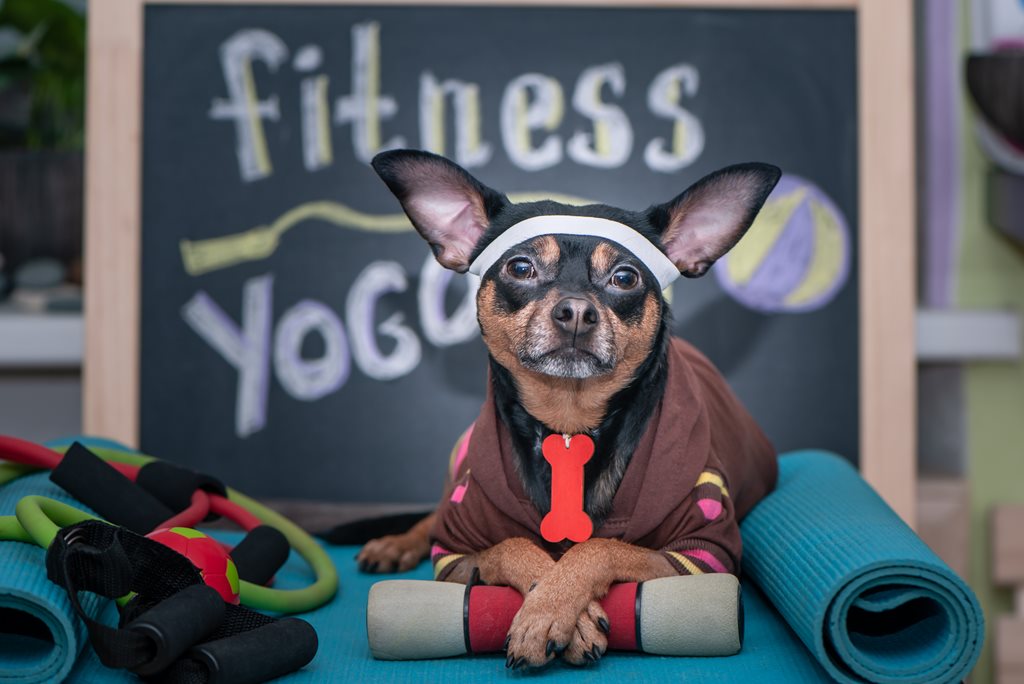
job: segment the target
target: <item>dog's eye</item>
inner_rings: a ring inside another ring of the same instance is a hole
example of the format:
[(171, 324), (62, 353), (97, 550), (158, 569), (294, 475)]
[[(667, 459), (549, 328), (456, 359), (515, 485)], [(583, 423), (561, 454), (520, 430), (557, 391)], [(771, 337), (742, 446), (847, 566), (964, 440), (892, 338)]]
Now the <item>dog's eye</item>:
[(620, 290), (630, 290), (636, 287), (639, 282), (639, 275), (634, 269), (623, 268), (614, 272), (609, 283)]
[(507, 263), (506, 268), (507, 273), (514, 278), (520, 280), (525, 280), (535, 277), (536, 273), (533, 265), (528, 259), (520, 257), (511, 260)]

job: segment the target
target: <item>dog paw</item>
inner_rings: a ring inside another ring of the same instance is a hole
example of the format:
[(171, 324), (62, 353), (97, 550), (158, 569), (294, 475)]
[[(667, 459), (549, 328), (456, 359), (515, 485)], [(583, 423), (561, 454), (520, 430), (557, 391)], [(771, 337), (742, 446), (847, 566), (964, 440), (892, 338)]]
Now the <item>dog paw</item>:
[(577, 619), (575, 631), (568, 645), (562, 654), (562, 658), (573, 665), (586, 665), (597, 661), (604, 655), (608, 647), (607, 637), (610, 627), (608, 617), (598, 601), (592, 600)]
[(523, 604), (513, 620), (506, 642), (506, 667), (517, 669), (524, 667), (538, 667), (546, 664), (564, 651), (572, 644), (577, 633), (580, 614), (564, 597), (538, 589), (527, 594)]
[(402, 572), (414, 569), (429, 553), (429, 544), (421, 535), (401, 534), (387, 536), (372, 540), (365, 545), (356, 557), (357, 564), (361, 571), (371, 573), (379, 573)]
[(515, 669), (526, 666), (537, 667), (547, 663), (568, 646), (576, 628), (577, 617), (575, 611), (569, 610), (551, 601), (531, 600), (542, 598), (531, 592), (527, 597), (519, 611), (514, 618), (508, 634), (506, 666)]

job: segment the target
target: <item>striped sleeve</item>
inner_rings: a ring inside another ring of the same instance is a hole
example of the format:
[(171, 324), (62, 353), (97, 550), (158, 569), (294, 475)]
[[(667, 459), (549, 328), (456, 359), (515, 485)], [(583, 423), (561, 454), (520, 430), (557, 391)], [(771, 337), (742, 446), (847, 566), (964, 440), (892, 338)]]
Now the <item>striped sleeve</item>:
[(465, 558), (466, 554), (455, 553), (441, 546), (440, 544), (434, 543), (431, 548), (431, 561), (433, 565), (434, 579), (440, 581), (445, 581), (461, 560)]
[(738, 573), (741, 553), (741, 544), (738, 526), (727, 484), (721, 473), (713, 469), (707, 469), (699, 476), (696, 486), (683, 504), (689, 509), (684, 519), (688, 522), (677, 538), (660, 549), (680, 574), (691, 575), (710, 573)]
[(451, 452), (449, 459), (449, 468), (448, 473), (450, 481), (455, 481), (460, 473), (468, 451), (469, 440), (473, 431), (473, 425), (471, 425), (460, 437), (456, 442)]
[[(456, 442), (451, 452), (449, 459), (448, 475), (442, 504), (439, 510), (439, 518), (449, 506), (461, 503), (469, 485), (469, 470), (465, 463), (468, 450), (469, 440), (473, 430), (472, 424)], [(430, 554), (435, 580), (444, 581), (451, 573), (466, 554), (452, 552), (440, 544), (435, 537), (432, 541)]]

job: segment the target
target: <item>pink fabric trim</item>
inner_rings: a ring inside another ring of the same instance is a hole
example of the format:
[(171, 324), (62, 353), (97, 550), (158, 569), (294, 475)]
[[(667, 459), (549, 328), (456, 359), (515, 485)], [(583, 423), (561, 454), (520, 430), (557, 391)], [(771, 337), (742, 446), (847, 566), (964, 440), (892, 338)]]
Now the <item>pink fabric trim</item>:
[(455, 487), (450, 497), (450, 501), (454, 503), (461, 503), (465, 495), (466, 491), (468, 487), (468, 484), (463, 484)]
[(708, 551), (700, 549), (692, 549), (680, 552), (691, 558), (702, 562), (712, 568), (715, 572), (722, 573), (727, 573), (728, 571), (720, 561)]
[(697, 504), (701, 509), (707, 521), (713, 521), (722, 513), (723, 507), (721, 502), (714, 499), (707, 498), (698, 500)]
[(451, 552), (438, 544), (434, 544), (431, 549), (430, 555), (432, 560), (436, 558), (437, 556), (450, 554)]
[(459, 471), (462, 464), (465, 459), (468, 452), (469, 443), (475, 423), (468, 428), (468, 429), (465, 433), (459, 448), (453, 467), (453, 471), (450, 476), (454, 479)]

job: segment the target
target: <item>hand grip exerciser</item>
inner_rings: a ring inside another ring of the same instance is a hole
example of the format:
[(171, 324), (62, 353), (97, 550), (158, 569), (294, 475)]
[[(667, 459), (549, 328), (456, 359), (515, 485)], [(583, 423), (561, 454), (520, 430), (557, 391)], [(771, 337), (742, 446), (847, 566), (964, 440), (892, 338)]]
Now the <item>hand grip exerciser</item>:
[[(465, 654), (501, 651), (510, 625), (524, 598), (511, 587), (460, 584), (420, 580), (389, 580), (376, 583), (370, 590), (367, 608), (367, 636), (373, 657), (383, 660), (407, 660), (441, 658)], [(601, 604), (608, 616), (611, 630), (608, 639), (609, 648), (673, 656), (727, 656), (739, 652), (743, 638), (743, 613), (738, 578), (725, 573), (653, 579), (643, 583), (614, 584)]]

